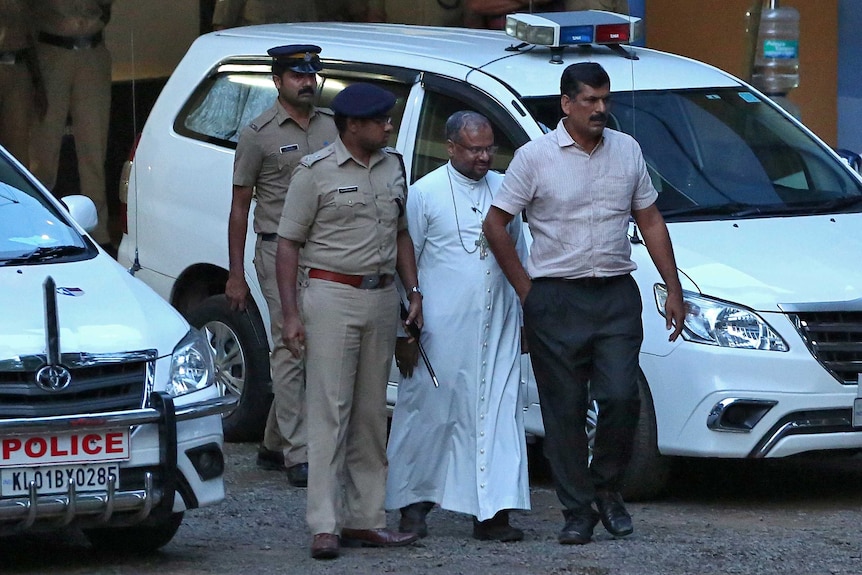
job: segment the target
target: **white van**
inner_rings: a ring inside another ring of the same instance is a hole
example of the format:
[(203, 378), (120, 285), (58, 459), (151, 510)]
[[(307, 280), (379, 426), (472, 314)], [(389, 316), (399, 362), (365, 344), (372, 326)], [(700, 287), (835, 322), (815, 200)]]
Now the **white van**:
[(221, 396), (214, 385), (215, 367), (206, 338), (146, 285), (132, 277), (83, 232), (96, 225), (96, 209), (89, 197), (69, 196), (61, 204), (6, 151), (0, 147), (0, 411), (0, 535), (35, 530), (59, 530), (70, 525), (83, 528), (92, 544), (116, 552), (150, 551), (171, 541), (187, 510), (220, 502), (224, 497), (224, 461), (221, 416), (237, 400)]
[[(669, 343), (662, 316), (663, 286), (633, 223), (630, 229), (636, 279), (642, 291), (645, 337), (640, 358), (642, 405), (637, 448), (625, 494), (630, 498), (657, 495), (668, 476), (668, 455), (741, 458), (783, 457), (806, 452), (862, 449), (862, 416), (857, 395), (862, 349), (862, 181), (831, 149), (791, 116), (743, 81), (706, 64), (666, 53), (617, 44), (639, 31), (639, 20), (600, 12), (510, 16), (510, 33), (379, 24), (286, 24), (234, 29), (199, 37), (166, 85), (145, 126), (128, 178), (128, 223), (120, 248), (119, 260), (198, 325), (207, 326), (222, 368), (223, 387), (243, 394), (229, 435), (252, 438), (264, 420), (268, 316), (252, 265), (252, 238), (247, 242), (246, 275), (256, 305), (246, 314), (231, 313), (222, 296), (228, 268), (226, 231), (230, 202), (233, 151), (239, 130), (275, 99), (266, 49), (279, 44), (309, 43), (321, 45), (320, 102), (325, 106), (347, 83), (373, 82), (397, 94), (390, 144), (402, 152), (411, 183), (446, 161), (443, 123), (454, 110), (473, 109), (491, 118), (500, 147), (494, 168), (504, 171), (517, 147), (553, 128), (561, 116), (558, 81), (565, 64), (588, 60), (600, 63), (611, 74), (613, 98), (610, 127), (632, 134), (641, 144), (674, 245), (689, 312), (683, 339)], [(532, 372), (524, 359), (524, 399), (528, 432), (541, 437), (543, 430)], [(393, 369), (390, 401), (394, 401), (398, 375)]]

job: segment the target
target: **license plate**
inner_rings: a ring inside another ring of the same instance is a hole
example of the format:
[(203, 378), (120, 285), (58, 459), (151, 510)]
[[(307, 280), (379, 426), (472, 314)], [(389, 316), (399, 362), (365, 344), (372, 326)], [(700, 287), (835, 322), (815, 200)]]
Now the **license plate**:
[(855, 398), (854, 403), (852, 415), (852, 427), (857, 428), (862, 427), (862, 398)]
[(9, 436), (0, 438), (0, 467), (22, 467), (39, 468), (44, 466), (65, 465), (79, 465), (122, 461), (130, 459), (129, 429), (121, 429), (88, 431), (64, 433), (46, 433), (23, 436)]
[(99, 491), (105, 491), (112, 475), (114, 479), (114, 486), (119, 488), (119, 464), (95, 464), (90, 465), (56, 466), (32, 468), (10, 468), (0, 469), (0, 493), (3, 497), (28, 495), (30, 482), (34, 483), (38, 494), (45, 495), (67, 493), (70, 482), (75, 485), (76, 492)]

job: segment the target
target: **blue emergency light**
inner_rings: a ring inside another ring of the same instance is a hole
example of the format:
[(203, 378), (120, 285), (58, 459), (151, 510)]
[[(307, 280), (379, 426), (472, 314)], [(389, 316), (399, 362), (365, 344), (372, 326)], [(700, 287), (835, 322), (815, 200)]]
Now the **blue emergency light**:
[(529, 44), (546, 46), (554, 48), (574, 45), (597, 44), (616, 45), (634, 43), (643, 37), (643, 24), (641, 18), (604, 11), (594, 10), (531, 14), (517, 13), (506, 16), (506, 34)]

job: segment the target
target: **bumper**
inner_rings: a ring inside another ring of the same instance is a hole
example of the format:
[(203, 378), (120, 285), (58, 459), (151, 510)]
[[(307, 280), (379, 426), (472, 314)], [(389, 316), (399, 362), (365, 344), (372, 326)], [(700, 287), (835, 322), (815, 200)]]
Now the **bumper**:
[[(219, 415), (234, 408), (236, 397), (217, 397), (176, 407), (168, 394), (156, 392), (151, 395), (151, 407), (118, 412), (64, 416), (0, 420), (0, 436), (41, 432), (62, 432), (133, 427), (135, 436), (131, 460), (121, 466), (118, 489), (110, 482), (106, 491), (77, 494), (71, 483), (66, 493), (55, 495), (39, 495), (34, 484), (29, 484), (29, 496), (0, 498), (0, 532), (16, 532), (36, 527), (59, 527), (74, 522), (80, 526), (127, 525), (138, 523), (150, 517), (163, 516), (223, 498), (223, 457)], [(208, 484), (210, 494), (201, 500), (201, 487)]]

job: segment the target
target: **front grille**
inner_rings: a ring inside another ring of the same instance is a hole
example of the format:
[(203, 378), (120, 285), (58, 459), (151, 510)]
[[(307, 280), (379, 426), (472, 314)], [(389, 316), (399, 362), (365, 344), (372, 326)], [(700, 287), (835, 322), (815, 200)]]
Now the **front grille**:
[(153, 359), (149, 354), (133, 353), (128, 355), (97, 358), (90, 357), (83, 361), (69, 361), (65, 356), (62, 362), (71, 374), (71, 383), (62, 390), (46, 391), (36, 384), (36, 374), (43, 365), (34, 366), (32, 361), (23, 361), (20, 369), (0, 370), (0, 419), (68, 415), (79, 413), (96, 413), (141, 408), (150, 387)]
[(796, 312), (789, 315), (791, 319), (803, 338), (811, 352), (824, 367), (844, 385), (857, 385), (858, 375), (862, 370), (862, 312), (819, 311), (817, 312)]

